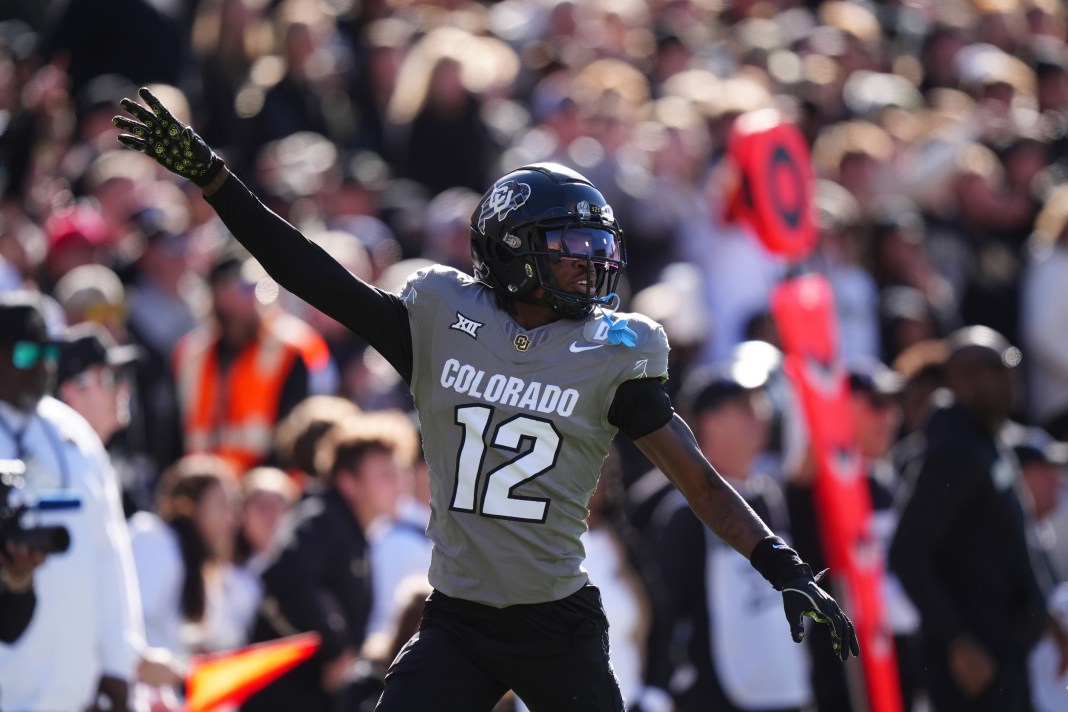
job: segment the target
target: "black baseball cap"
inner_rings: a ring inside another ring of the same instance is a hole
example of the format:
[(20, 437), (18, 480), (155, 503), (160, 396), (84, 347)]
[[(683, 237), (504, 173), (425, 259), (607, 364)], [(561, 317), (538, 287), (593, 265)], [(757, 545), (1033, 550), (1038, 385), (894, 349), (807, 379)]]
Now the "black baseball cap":
[(679, 396), (680, 406), (688, 413), (693, 415), (718, 408), (723, 404), (751, 390), (740, 383), (728, 373), (711, 369), (705, 372), (697, 373), (688, 380)]
[(1050, 463), (1068, 467), (1068, 443), (1057, 441), (1051, 441), (1043, 445), (1035, 444), (1019, 444), (1014, 447), (1015, 454), (1019, 462), (1023, 465), (1034, 462)]
[(12, 345), (19, 342), (30, 342), (40, 344), (51, 344), (57, 341), (49, 334), (39, 296), (30, 291), (18, 291), (0, 295), (0, 345)]
[(864, 392), (877, 395), (891, 396), (900, 394), (904, 387), (904, 380), (901, 375), (877, 359), (862, 359), (848, 365), (848, 379), (851, 392)]
[(86, 322), (73, 327), (68, 331), (66, 339), (62, 342), (57, 370), (57, 377), (59, 383), (79, 374), (96, 365), (104, 365), (115, 368), (126, 366), (139, 360), (142, 355), (142, 349), (135, 345), (118, 345), (108, 331), (97, 323)]
[(680, 408), (689, 414), (693, 415), (717, 408), (729, 401), (743, 395), (766, 387), (777, 369), (781, 366), (782, 353), (776, 348), (764, 342), (750, 341), (739, 344), (735, 349), (731, 359), (721, 364), (695, 369), (685, 380), (680, 390), (679, 399)]
[[(207, 283), (213, 287), (236, 276), (243, 277), (246, 270), (246, 264), (251, 263), (258, 264), (249, 252), (239, 243), (234, 239), (230, 238), (225, 244), (221, 246), (213, 258), (207, 274)], [(258, 271), (263, 271), (261, 266)]]

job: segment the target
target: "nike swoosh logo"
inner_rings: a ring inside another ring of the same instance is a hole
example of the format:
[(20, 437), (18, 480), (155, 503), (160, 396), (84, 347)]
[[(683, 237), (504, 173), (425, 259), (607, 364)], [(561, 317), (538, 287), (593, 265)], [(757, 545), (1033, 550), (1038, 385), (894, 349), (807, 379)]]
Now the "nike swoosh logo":
[(605, 344), (600, 344), (584, 346), (579, 346), (576, 341), (571, 343), (570, 347), (570, 351), (574, 353), (578, 353), (590, 350), (601, 348)]

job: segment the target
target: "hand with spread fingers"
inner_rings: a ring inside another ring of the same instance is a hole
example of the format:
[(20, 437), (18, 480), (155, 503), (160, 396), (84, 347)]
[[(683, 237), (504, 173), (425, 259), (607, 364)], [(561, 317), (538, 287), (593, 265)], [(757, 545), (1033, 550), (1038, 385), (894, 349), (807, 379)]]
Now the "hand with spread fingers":
[(786, 616), (790, 625), (793, 641), (800, 643), (804, 636), (804, 617), (809, 617), (817, 622), (829, 625), (833, 648), (841, 661), (845, 661), (851, 653), (855, 657), (859, 657), (859, 644), (853, 624), (841, 609), (836, 601), (819, 587), (818, 582), (826, 572), (825, 570), (814, 577), (809, 570), (807, 575), (802, 573), (784, 584), (781, 589)]
[(122, 99), (120, 105), (132, 118), (117, 116), (113, 118), (113, 124), (125, 133), (118, 137), (119, 142), (131, 149), (143, 152), (170, 171), (203, 187), (211, 183), (224, 168), (224, 163), (193, 129), (182, 123), (146, 88), (142, 87), (137, 93), (151, 111), (129, 99)]
[(845, 661), (851, 654), (858, 658), (860, 652), (859, 643), (853, 624), (833, 598), (819, 587), (818, 583), (828, 571), (825, 570), (814, 576), (811, 567), (802, 561), (796, 552), (779, 537), (770, 536), (759, 542), (750, 557), (751, 564), (783, 595), (784, 610), (789, 623), (793, 640), (799, 644), (804, 639), (804, 618), (808, 617), (829, 626), (833, 647), (840, 660)]

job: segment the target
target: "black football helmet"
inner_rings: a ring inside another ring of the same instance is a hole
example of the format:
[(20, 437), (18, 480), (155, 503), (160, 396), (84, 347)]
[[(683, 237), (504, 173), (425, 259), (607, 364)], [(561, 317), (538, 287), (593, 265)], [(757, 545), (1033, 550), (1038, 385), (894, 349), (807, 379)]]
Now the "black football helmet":
[[(539, 163), (518, 168), (501, 177), (482, 198), (471, 219), (471, 249), (475, 277), (507, 299), (544, 302), (562, 317), (581, 319), (614, 292), (626, 261), (623, 235), (611, 209), (600, 192), (584, 176), (559, 164)], [(550, 265), (562, 259), (585, 260), (588, 274), (585, 294), (562, 289), (553, 276)], [(544, 288), (544, 296), (534, 297), (538, 286)]]

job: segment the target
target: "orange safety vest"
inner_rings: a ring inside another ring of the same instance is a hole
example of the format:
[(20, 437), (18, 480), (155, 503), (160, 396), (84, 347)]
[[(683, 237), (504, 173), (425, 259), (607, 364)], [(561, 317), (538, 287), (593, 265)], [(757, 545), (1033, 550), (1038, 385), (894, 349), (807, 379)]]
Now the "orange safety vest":
[(208, 452), (224, 457), (242, 474), (250, 468), (263, 462), (271, 448), (281, 392), (296, 358), (303, 358), (310, 374), (326, 367), (330, 359), (327, 344), (318, 333), (305, 323), (290, 315), (283, 313), (265, 318), (255, 339), (244, 347), (225, 373), (220, 373), (217, 354), (219, 335), (215, 325), (198, 328), (181, 339), (175, 349), (174, 364), (186, 453)]

